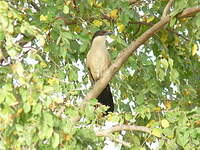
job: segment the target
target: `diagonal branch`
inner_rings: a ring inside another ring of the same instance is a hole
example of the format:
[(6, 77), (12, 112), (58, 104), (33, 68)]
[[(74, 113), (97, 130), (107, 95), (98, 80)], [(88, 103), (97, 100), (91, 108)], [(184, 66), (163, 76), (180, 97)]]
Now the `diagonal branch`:
[[(87, 94), (84, 99), (84, 101), (85, 102), (81, 103), (81, 108), (82, 110), (85, 106), (88, 100), (92, 99), (90, 98), (95, 98), (99, 95), (109, 82), (114, 76), (115, 74), (122, 66), (128, 59), (133, 53), (135, 51), (151, 37), (157, 32), (163, 28), (166, 24), (170, 22), (171, 18), (168, 14), (167, 16), (154, 25), (148, 30), (142, 34), (139, 38), (134, 41), (132, 41), (130, 45), (128, 47), (121, 51), (121, 52), (116, 59), (112, 65), (107, 69), (103, 75), (100, 80), (97, 81), (93, 87)], [(200, 6), (195, 6), (197, 7), (194, 7), (186, 9), (181, 13), (176, 16), (178, 18), (191, 17), (189, 16), (194, 15), (199, 12), (200, 12)], [(71, 121), (76, 122), (79, 120), (80, 120), (80, 116), (78, 116), (76, 117), (71, 119)]]
[[(186, 37), (185, 37), (181, 34), (180, 34), (176, 31), (172, 29), (168, 28), (166, 28), (166, 30), (173, 33), (187, 41), (188, 41), (190, 40)], [(131, 24), (136, 24), (149, 26), (153, 26), (154, 24), (153, 23), (141, 22), (131, 22)], [(134, 35), (135, 35), (135, 34), (134, 33)]]
[(167, 16), (171, 6), (172, 6), (174, 0), (169, 0), (169, 1), (166, 6), (163, 12), (161, 19), (162, 19)]

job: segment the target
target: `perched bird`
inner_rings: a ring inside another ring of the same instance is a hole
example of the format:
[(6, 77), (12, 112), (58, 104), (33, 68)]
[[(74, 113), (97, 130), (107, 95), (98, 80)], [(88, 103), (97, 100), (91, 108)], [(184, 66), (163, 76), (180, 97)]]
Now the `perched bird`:
[[(92, 39), (92, 42), (91, 47), (87, 55), (86, 61), (86, 65), (89, 71), (89, 75), (90, 79), (93, 84), (98, 80), (99, 80), (105, 71), (110, 65), (111, 63), (110, 56), (106, 46), (106, 35), (111, 34), (111, 32), (103, 31), (105, 30), (100, 30), (95, 33)], [(114, 110), (114, 106), (113, 99), (109, 84), (106, 87), (100, 94), (97, 98), (100, 103), (106, 106), (109, 106), (109, 108), (106, 113), (115, 111)]]

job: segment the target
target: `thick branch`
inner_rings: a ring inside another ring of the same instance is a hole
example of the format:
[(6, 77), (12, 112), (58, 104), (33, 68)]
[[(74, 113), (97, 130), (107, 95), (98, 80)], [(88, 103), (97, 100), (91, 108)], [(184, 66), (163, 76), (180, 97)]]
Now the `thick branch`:
[(148, 128), (144, 126), (128, 125), (118, 125), (111, 128), (107, 129), (106, 129), (99, 131), (96, 132), (96, 136), (108, 136), (112, 133), (122, 131), (140, 131), (145, 132), (151, 134), (151, 130)]
[[(189, 39), (180, 34), (174, 30), (169, 28), (166, 28), (166, 30), (173, 33), (187, 41), (189, 41)], [(131, 22), (131, 24), (136, 24), (149, 26), (153, 26), (154, 24), (153, 23), (141, 22)]]
[[(112, 65), (107, 69), (103, 75), (100, 80), (97, 81), (93, 87), (94, 88), (90, 90), (86, 96), (85, 95), (84, 101), (81, 105), (81, 109), (85, 107), (86, 102), (92, 98), (96, 98), (99, 95), (109, 82), (114, 76), (115, 74), (122, 66), (128, 59), (133, 53), (133, 52), (137, 50), (137, 48), (143, 44), (151, 37), (157, 32), (163, 28), (164, 26), (165, 25), (170, 22), (171, 17), (168, 15), (154, 25), (148, 30), (144, 33), (136, 40), (132, 42), (131, 43), (128, 47), (123, 50), (122, 51), (118, 56)], [(200, 6), (195, 7), (186, 9), (180, 14), (175, 17), (180, 18), (188, 17), (197, 13), (200, 12)], [(72, 121), (75, 122), (79, 120), (80, 118), (80, 116), (75, 117), (77, 118), (72, 118)]]
[(180, 14), (179, 13), (178, 18), (182, 18), (191, 17), (195, 15), (196, 15), (196, 13), (200, 12), (200, 6), (196, 6), (196, 7), (189, 8), (185, 10)]
[(167, 16), (170, 8), (171, 7), (174, 0), (169, 0), (169, 1), (164, 10), (161, 18), (162, 19)]
[(129, 0), (130, 5), (131, 4), (134, 4), (138, 2), (137, 0)]

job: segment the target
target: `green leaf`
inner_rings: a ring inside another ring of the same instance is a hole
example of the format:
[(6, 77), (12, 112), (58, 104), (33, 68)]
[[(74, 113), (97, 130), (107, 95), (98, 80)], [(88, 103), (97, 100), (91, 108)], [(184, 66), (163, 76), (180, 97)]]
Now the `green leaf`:
[(26, 103), (23, 105), (24, 112), (27, 113), (31, 110), (31, 108), (30, 104)]
[(5, 37), (4, 33), (0, 28), (0, 41), (4, 39)]
[(198, 13), (195, 18), (196, 20), (196, 26), (199, 27), (200, 27), (200, 14)]
[(162, 82), (164, 80), (165, 74), (164, 70), (160, 68), (158, 75), (158, 77)]
[(67, 53), (67, 48), (63, 47), (60, 47), (59, 50), (59, 54), (58, 55), (64, 58), (66, 57)]
[(80, 52), (82, 52), (82, 53), (86, 51), (88, 47), (88, 43), (86, 42), (81, 45), (80, 46)]
[(167, 150), (177, 150), (178, 149), (178, 145), (176, 144), (175, 140), (167, 140), (167, 142), (165, 142), (165, 147), (166, 145)]
[(39, 132), (39, 135), (38, 135), (40, 139), (42, 139), (47, 138), (47, 139), (51, 138), (51, 137), (53, 133), (53, 128), (48, 126), (49, 125), (44, 124), (43, 123)]
[(174, 3), (174, 9), (177, 10), (182, 11), (187, 5), (188, 0), (183, 0), (185, 1), (180, 0), (176, 0)]
[(163, 65), (164, 69), (168, 69), (168, 61), (164, 58), (160, 60), (161, 64)]
[(144, 103), (144, 95), (145, 94), (141, 93), (136, 97), (136, 102), (139, 106), (140, 105)]
[(36, 115), (39, 114), (41, 114), (42, 106), (39, 102), (38, 104), (37, 104), (34, 106), (33, 107), (32, 113)]
[(152, 135), (153, 135), (157, 137), (161, 137), (162, 133), (162, 129), (158, 128), (154, 128), (152, 131)]
[(189, 134), (186, 133), (184, 134), (179, 133), (177, 136), (177, 142), (180, 146), (184, 147), (187, 143), (189, 140)]
[(12, 105), (16, 102), (16, 98), (15, 97), (12, 93), (8, 92), (7, 91), (5, 96), (6, 98), (6, 102), (8, 105)]
[(78, 74), (76, 70), (72, 69), (70, 69), (69, 72), (69, 80), (72, 81), (77, 81), (78, 79)]
[(166, 128), (164, 129), (163, 130), (163, 134), (169, 138), (174, 138), (174, 130), (170, 128)]
[(2, 94), (0, 94), (0, 105), (3, 101), (4, 102), (6, 95), (5, 91), (3, 91), (3, 89), (0, 89), (0, 91), (2, 91)]
[(73, 34), (70, 32), (68, 32), (64, 31), (66, 32), (61, 32), (61, 35), (63, 40), (68, 42), (69, 44), (68, 39), (73, 39)]
[(174, 16), (170, 21), (170, 27), (173, 27), (175, 24), (177, 20)]
[(129, 121), (133, 118), (132, 114), (128, 113), (125, 114), (125, 118), (128, 122)]
[(54, 123), (53, 121), (53, 117), (50, 113), (46, 112), (43, 113), (44, 123), (50, 126), (51, 127), (53, 127)]
[(170, 74), (170, 81), (174, 82), (175, 83), (179, 83), (177, 82), (179, 78), (179, 74), (176, 69), (171, 69)]
[(171, 70), (173, 67), (173, 59), (169, 58), (168, 57), (168, 62)]
[(52, 147), (55, 148), (59, 145), (59, 134), (55, 132), (54, 132), (52, 140)]

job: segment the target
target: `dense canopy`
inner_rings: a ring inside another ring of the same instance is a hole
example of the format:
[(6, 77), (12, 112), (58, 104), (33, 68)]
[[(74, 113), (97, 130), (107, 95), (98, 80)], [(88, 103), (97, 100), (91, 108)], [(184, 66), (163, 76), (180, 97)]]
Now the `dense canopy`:
[[(197, 150), (200, 146), (200, 49), (200, 0), (194, 0), (20, 0), (5, 0), (0, 2), (0, 149), (5, 150), (9, 149), (16, 150), (56, 150), (72, 150), (95, 149), (99, 150), (105, 148), (109, 140), (115, 143), (115, 148), (121, 149), (144, 150), (155, 148), (165, 150)], [(105, 76), (92, 87), (90, 83), (84, 61), (90, 46), (93, 34), (101, 29), (115, 32), (108, 40), (109, 51), (111, 55), (113, 64), (106, 72)], [(103, 106), (96, 107), (97, 103), (96, 97), (110, 81), (115, 104), (115, 111), (106, 116), (101, 115), (107, 108)], [(105, 129), (105, 124), (109, 125)]]

